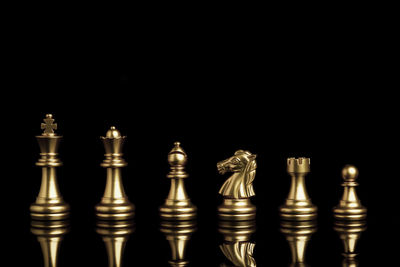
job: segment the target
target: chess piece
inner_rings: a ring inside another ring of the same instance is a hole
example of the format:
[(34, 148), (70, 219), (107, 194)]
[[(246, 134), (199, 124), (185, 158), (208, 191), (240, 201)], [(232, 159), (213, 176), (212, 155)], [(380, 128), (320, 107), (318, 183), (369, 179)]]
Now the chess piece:
[(164, 204), (160, 208), (160, 215), (162, 219), (181, 220), (193, 220), (196, 216), (196, 212), (197, 208), (191, 202), (186, 192), (184, 184), (184, 179), (188, 177), (188, 175), (185, 171), (185, 165), (187, 161), (187, 155), (181, 147), (179, 142), (174, 142), (174, 148), (168, 153), (168, 161), (170, 165), (170, 171), (167, 175), (171, 182), (170, 189), (168, 196)]
[(305, 262), (306, 250), (307, 246), (311, 238), (312, 234), (316, 232), (317, 224), (315, 220), (309, 220), (307, 221), (281, 221), (281, 226), (280, 230), (285, 236), (289, 244), (291, 252), (291, 262), (289, 266), (294, 267), (306, 267), (307, 265), (306, 260)]
[(224, 221), (220, 220), (218, 230), (223, 236), (223, 243), (219, 246), (222, 252), (226, 258), (232, 265), (228, 265), (224, 263), (219, 266), (224, 267), (235, 266), (242, 267), (256, 267), (256, 262), (253, 256), (253, 252), (256, 244), (252, 240), (252, 235), (256, 230), (256, 225), (254, 220), (246, 221)]
[(65, 220), (56, 221), (52, 220), (44, 221), (43, 220), (39, 221), (31, 221), (31, 231), (37, 238), (37, 239), (40, 244), (43, 256), (44, 267), (57, 267), (58, 257), (62, 240), (69, 230), (69, 222)]
[(285, 202), (280, 208), (280, 214), (282, 219), (291, 220), (314, 220), (317, 216), (317, 207), (313, 205), (307, 193), (305, 182), (305, 178), (306, 174), (310, 172), (310, 159), (301, 157), (302, 158), (287, 158), (287, 171), (291, 177), (291, 185), (290, 189), (289, 194)]
[(361, 236), (361, 233), (366, 230), (366, 220), (356, 221), (338, 221), (336, 220), (334, 224), (334, 231), (338, 232), (339, 236), (343, 243), (344, 248), (344, 252), (342, 253), (343, 257), (342, 267), (358, 267), (358, 262), (356, 258), (358, 254), (355, 252), (357, 243)]
[(225, 182), (218, 193), (224, 197), (223, 204), (218, 207), (218, 214), (220, 219), (233, 220), (254, 220), (256, 215), (256, 207), (251, 203), (250, 198), (255, 195), (253, 187), (253, 182), (255, 178), (256, 170), (257, 166), (256, 161), (256, 155), (244, 150), (237, 150), (233, 156), (218, 163), (217, 167), (220, 174), (224, 174), (227, 172), (234, 172)]
[(351, 165), (346, 165), (342, 171), (342, 176), (345, 181), (341, 184), (344, 188), (342, 199), (340, 201), (338, 206), (334, 207), (333, 211), (335, 219), (342, 220), (362, 220), (366, 219), (367, 213), (367, 209), (361, 205), (361, 203), (357, 195), (356, 190), (356, 186), (358, 186), (356, 180), (358, 176), (358, 171), (356, 167)]
[(125, 247), (128, 240), (130, 236), (134, 231), (134, 224), (132, 220), (126, 221), (96, 221), (96, 231), (102, 238), (106, 248), (108, 259), (108, 267), (118, 267), (122, 266), (122, 261)]
[(101, 137), (105, 148), (105, 158), (101, 165), (103, 167), (107, 169), (107, 178), (105, 191), (100, 203), (95, 207), (97, 217), (102, 220), (127, 220), (134, 217), (134, 213), (135, 207), (129, 200), (125, 193), (122, 181), (121, 172), (121, 168), (128, 165), (122, 157), (122, 148), (126, 137), (121, 135), (119, 132), (113, 125), (107, 132), (105, 137)]
[(171, 250), (172, 259), (168, 261), (169, 265), (175, 267), (181, 267), (189, 265), (189, 261), (185, 257), (187, 245), (192, 235), (196, 230), (196, 221), (193, 220), (189, 221), (180, 221), (162, 220), (160, 230), (164, 234), (166, 238), (169, 243)]
[(57, 129), (57, 125), (54, 121), (52, 114), (47, 114), (41, 127), (44, 130), (41, 136), (36, 136), (40, 148), (40, 152), (41, 157), (35, 165), (42, 168), (42, 178), (40, 190), (35, 202), (30, 207), (31, 217), (36, 220), (51, 220), (49, 219), (59, 220), (66, 219), (69, 215), (70, 206), (64, 202), (58, 187), (56, 171), (56, 167), (62, 166), (62, 162), (58, 158), (58, 149), (62, 136), (59, 136), (53, 131)]

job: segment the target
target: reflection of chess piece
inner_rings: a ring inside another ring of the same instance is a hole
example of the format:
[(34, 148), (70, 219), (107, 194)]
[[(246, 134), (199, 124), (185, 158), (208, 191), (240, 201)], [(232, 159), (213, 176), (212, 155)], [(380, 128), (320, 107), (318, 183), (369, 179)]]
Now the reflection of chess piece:
[(249, 152), (249, 151), (237, 150), (233, 156), (218, 163), (217, 167), (220, 174), (224, 174), (227, 172), (234, 172), (225, 182), (222, 186), (219, 192), (224, 197), (223, 204), (218, 207), (218, 214), (220, 219), (233, 220), (254, 220), (256, 215), (256, 207), (251, 203), (250, 198), (255, 195), (253, 187), (253, 182), (255, 178), (256, 170), (257, 166), (256, 161), (256, 155)]
[(58, 149), (62, 136), (58, 136), (54, 131), (57, 127), (51, 114), (47, 114), (41, 126), (44, 131), (41, 135), (36, 137), (39, 144), (41, 153), (40, 152), (41, 157), (35, 165), (42, 167), (42, 180), (39, 194), (35, 202), (30, 207), (31, 215), (34, 220), (50, 220), (48, 219), (61, 220), (67, 218), (69, 214), (69, 205), (65, 203), (58, 188), (56, 172), (55, 168), (61, 166), (62, 162), (57, 158), (58, 154)]
[(56, 267), (61, 242), (64, 236), (69, 230), (69, 225), (67, 221), (31, 221), (31, 232), (36, 235), (41, 247), (44, 263), (44, 267)]
[(344, 256), (342, 267), (358, 267), (358, 262), (356, 258), (357, 254), (356, 252), (355, 254), (357, 241), (359, 240), (362, 232), (366, 230), (366, 221), (351, 221), (353, 222), (345, 221), (335, 221), (334, 230), (338, 232), (341, 240), (343, 241), (344, 251), (345, 252), (341, 254)]
[(96, 230), (97, 233), (102, 236), (102, 238), (106, 247), (107, 255), (108, 255), (109, 267), (118, 267), (122, 266), (123, 253), (125, 248), (126, 242), (128, 241), (129, 237), (134, 231), (134, 226), (133, 221), (97, 221), (96, 224), (97, 225)]
[(160, 231), (165, 234), (167, 240), (168, 240), (171, 250), (172, 260), (168, 261), (171, 266), (178, 267), (189, 266), (189, 261), (185, 257), (186, 250), (187, 244), (190, 239), (192, 234), (196, 229), (196, 221), (169, 221), (163, 220), (161, 223)]
[(357, 195), (356, 190), (356, 186), (358, 186), (356, 180), (358, 176), (358, 172), (357, 168), (351, 165), (346, 165), (342, 171), (342, 176), (345, 181), (341, 184), (344, 188), (342, 199), (340, 201), (338, 206), (334, 207), (333, 211), (335, 219), (340, 220), (362, 220), (366, 219), (367, 213), (367, 209), (361, 205), (361, 203)]
[(164, 204), (160, 208), (160, 214), (162, 219), (181, 220), (193, 220), (196, 216), (196, 212), (197, 208), (191, 202), (186, 192), (184, 184), (184, 179), (188, 177), (188, 175), (185, 171), (185, 166), (187, 159), (187, 155), (181, 147), (179, 142), (174, 142), (175, 146), (168, 155), (168, 160), (171, 169), (166, 178), (170, 178), (171, 184), (169, 193), (167, 198)]
[(97, 218), (104, 220), (126, 220), (132, 218), (134, 215), (134, 206), (128, 199), (125, 193), (122, 181), (121, 172), (120, 168), (128, 165), (122, 157), (122, 148), (126, 137), (121, 135), (119, 131), (115, 127), (111, 127), (107, 132), (105, 137), (101, 137), (105, 148), (105, 158), (101, 165), (103, 167), (107, 169), (107, 180), (104, 194), (99, 204), (95, 206)]
[(220, 245), (220, 249), (225, 256), (228, 261), (234, 265), (221, 264), (221, 267), (228, 267), (232, 266), (239, 267), (256, 267), (256, 262), (253, 256), (253, 252), (255, 247), (255, 243), (251, 242), (251, 238), (252, 234), (256, 231), (255, 220), (249, 221), (230, 221), (220, 221), (218, 230), (223, 236), (223, 244)]
[(280, 230), (285, 236), (289, 244), (292, 256), (292, 260), (289, 266), (294, 267), (303, 267), (307, 266), (305, 260), (306, 250), (308, 243), (311, 238), (312, 234), (316, 231), (316, 221), (310, 220), (312, 221), (281, 221), (281, 226)]
[(291, 185), (290, 189), (289, 194), (284, 204), (280, 208), (280, 214), (282, 219), (291, 220), (314, 220), (317, 216), (317, 207), (313, 205), (307, 193), (305, 182), (305, 177), (310, 171), (310, 158), (288, 158), (287, 163), (287, 171), (291, 177)]

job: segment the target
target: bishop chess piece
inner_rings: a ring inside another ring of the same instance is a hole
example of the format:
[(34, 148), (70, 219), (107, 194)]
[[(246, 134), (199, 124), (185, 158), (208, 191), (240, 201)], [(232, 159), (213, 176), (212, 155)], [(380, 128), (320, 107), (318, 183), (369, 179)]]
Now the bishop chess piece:
[(121, 134), (113, 125), (107, 132), (105, 137), (101, 137), (105, 150), (105, 158), (101, 165), (103, 167), (107, 169), (107, 179), (104, 194), (99, 204), (97, 204), (95, 208), (97, 217), (101, 220), (127, 220), (133, 218), (135, 209), (134, 205), (129, 200), (125, 193), (122, 180), (121, 172), (121, 168), (128, 165), (122, 157), (122, 148), (126, 137), (121, 135)]
[(343, 168), (342, 173), (342, 177), (344, 181), (342, 185), (344, 188), (342, 198), (337, 206), (333, 210), (335, 219), (340, 220), (362, 220), (366, 219), (367, 214), (367, 210), (361, 203), (357, 195), (356, 190), (356, 186), (358, 186), (356, 180), (358, 176), (358, 171), (356, 167), (351, 165), (348, 165)]
[(35, 220), (62, 220), (68, 218), (70, 209), (69, 205), (65, 203), (59, 190), (57, 181), (56, 168), (62, 166), (62, 162), (58, 159), (58, 149), (62, 136), (59, 136), (53, 131), (57, 129), (57, 125), (54, 121), (52, 114), (47, 114), (46, 117), (41, 125), (43, 132), (41, 136), (36, 136), (40, 149), (41, 158), (36, 162), (36, 166), (42, 167), (42, 178), (40, 190), (35, 202), (30, 207), (31, 216)]
[(218, 163), (217, 167), (220, 174), (224, 174), (231, 171), (233, 173), (225, 182), (222, 186), (219, 192), (223, 197), (223, 203), (218, 208), (218, 214), (220, 219), (231, 220), (254, 220), (256, 216), (256, 207), (251, 203), (250, 198), (255, 195), (253, 187), (253, 182), (255, 178), (257, 165), (256, 162), (256, 155), (244, 150), (237, 150), (233, 156)]
[(299, 221), (306, 220), (314, 220), (317, 216), (317, 207), (313, 205), (307, 193), (305, 181), (305, 177), (310, 171), (310, 159), (301, 157), (302, 158), (287, 158), (287, 171), (291, 177), (291, 185), (290, 189), (289, 194), (285, 202), (280, 208), (280, 214), (282, 219), (289, 220), (295, 220)]
[(170, 165), (170, 171), (167, 175), (171, 182), (170, 189), (168, 196), (164, 204), (160, 208), (160, 215), (162, 219), (179, 220), (191, 220), (196, 218), (196, 213), (197, 209), (195, 205), (192, 204), (185, 190), (184, 181), (188, 176), (185, 170), (185, 166), (187, 161), (187, 155), (181, 147), (179, 142), (174, 142), (174, 148), (168, 153), (168, 161)]

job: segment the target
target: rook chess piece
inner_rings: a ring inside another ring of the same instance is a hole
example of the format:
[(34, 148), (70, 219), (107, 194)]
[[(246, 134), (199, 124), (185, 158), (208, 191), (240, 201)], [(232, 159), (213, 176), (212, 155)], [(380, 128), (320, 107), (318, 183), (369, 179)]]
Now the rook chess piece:
[(348, 165), (343, 168), (342, 172), (342, 176), (345, 181), (341, 184), (344, 188), (342, 199), (340, 201), (338, 206), (334, 207), (333, 211), (335, 219), (342, 220), (364, 220), (367, 215), (367, 209), (361, 205), (361, 203), (357, 195), (356, 190), (356, 186), (358, 186), (356, 180), (358, 176), (358, 171), (356, 167), (351, 165)]
[(56, 167), (62, 166), (62, 162), (58, 158), (58, 149), (62, 136), (58, 136), (54, 131), (57, 127), (57, 125), (54, 121), (52, 114), (47, 114), (41, 127), (44, 130), (42, 135), (36, 137), (39, 144), (41, 157), (35, 165), (42, 168), (42, 180), (39, 194), (35, 202), (30, 207), (31, 217), (36, 220), (59, 220), (66, 219), (69, 215), (69, 205), (64, 202), (58, 187), (56, 172)]
[(288, 158), (287, 163), (287, 171), (291, 177), (291, 185), (289, 194), (284, 204), (280, 208), (280, 214), (282, 219), (293, 220), (314, 220), (317, 216), (317, 207), (312, 204), (311, 200), (308, 195), (306, 190), (305, 179), (306, 174), (310, 172), (310, 158)]

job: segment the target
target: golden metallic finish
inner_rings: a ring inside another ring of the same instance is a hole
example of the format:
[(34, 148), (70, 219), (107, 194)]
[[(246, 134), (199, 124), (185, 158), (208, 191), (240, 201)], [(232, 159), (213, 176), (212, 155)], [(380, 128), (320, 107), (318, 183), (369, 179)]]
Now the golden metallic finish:
[(185, 257), (187, 246), (192, 234), (196, 231), (196, 221), (180, 221), (162, 220), (160, 230), (165, 235), (167, 240), (169, 243), (171, 250), (172, 259), (167, 262), (171, 265), (170, 266), (178, 267), (188, 266), (189, 262)]
[(128, 221), (96, 221), (96, 231), (102, 238), (105, 245), (108, 257), (108, 267), (118, 267), (122, 266), (122, 262), (124, 250), (129, 237), (134, 231), (134, 224), (132, 220)]
[(256, 225), (254, 219), (249, 221), (219, 221), (219, 225), (218, 230), (223, 236), (223, 243), (219, 246), (222, 252), (226, 258), (232, 265), (221, 264), (221, 267), (235, 266), (242, 267), (256, 267), (256, 262), (253, 256), (253, 252), (255, 247), (255, 243), (251, 241), (252, 234), (256, 232)]
[(31, 221), (31, 231), (37, 238), (37, 239), (40, 244), (43, 256), (44, 267), (56, 267), (61, 243), (65, 234), (69, 232), (69, 225), (68, 221), (40, 221)]
[(168, 153), (168, 160), (171, 169), (167, 177), (171, 179), (171, 184), (169, 193), (167, 198), (164, 203), (160, 208), (160, 215), (162, 219), (181, 220), (193, 220), (196, 216), (196, 206), (192, 204), (186, 192), (184, 184), (184, 179), (188, 177), (188, 175), (185, 171), (185, 167), (187, 160), (187, 155), (181, 147), (179, 142), (174, 142), (174, 148)]
[(56, 171), (56, 167), (62, 166), (62, 162), (58, 158), (58, 148), (62, 137), (55, 134), (53, 129), (57, 129), (57, 124), (54, 124), (54, 120), (52, 114), (47, 114), (45, 120), (44, 118), (45, 123), (42, 123), (41, 127), (44, 131), (41, 136), (36, 136), (41, 151), (40, 155), (41, 157), (35, 165), (42, 167), (42, 178), (40, 190), (35, 202), (30, 207), (31, 217), (36, 220), (60, 220), (68, 218), (70, 208), (68, 204), (64, 202), (64, 201), (58, 187)]
[(310, 171), (310, 158), (287, 158), (287, 171), (291, 177), (291, 185), (290, 189), (289, 194), (285, 202), (280, 208), (280, 214), (282, 219), (289, 220), (295, 220), (299, 221), (306, 220), (314, 220), (317, 216), (317, 207), (313, 205), (307, 193), (305, 182), (305, 177)]
[(358, 171), (356, 167), (351, 165), (346, 165), (342, 171), (342, 176), (345, 181), (341, 184), (344, 188), (342, 198), (337, 206), (333, 208), (334, 215), (335, 219), (340, 220), (362, 220), (366, 219), (367, 214), (367, 210), (361, 203), (357, 195), (356, 190), (356, 186), (358, 186), (356, 180), (358, 176)]
[(281, 221), (281, 226), (280, 230), (285, 236), (290, 248), (292, 257), (291, 258), (291, 262), (289, 266), (294, 267), (303, 267), (307, 266), (305, 259), (306, 253), (306, 249), (309, 242), (313, 233), (315, 233), (317, 228), (317, 224), (315, 220), (310, 220), (306, 221)]
[(254, 220), (256, 215), (256, 207), (251, 203), (250, 198), (255, 195), (253, 187), (253, 182), (255, 178), (257, 165), (256, 162), (256, 155), (244, 150), (239, 150), (231, 157), (216, 164), (220, 174), (224, 174), (227, 172), (234, 172), (225, 182), (222, 186), (219, 192), (224, 198), (223, 204), (218, 207), (218, 214), (220, 219), (231, 220)]
[(122, 148), (126, 137), (121, 135), (119, 131), (113, 126), (107, 132), (105, 137), (101, 137), (105, 148), (105, 158), (101, 165), (103, 167), (107, 169), (107, 178), (105, 191), (100, 203), (95, 207), (97, 217), (102, 220), (127, 220), (134, 217), (135, 207), (129, 200), (125, 193), (122, 181), (121, 172), (120, 168), (128, 165), (122, 157)]

